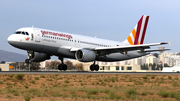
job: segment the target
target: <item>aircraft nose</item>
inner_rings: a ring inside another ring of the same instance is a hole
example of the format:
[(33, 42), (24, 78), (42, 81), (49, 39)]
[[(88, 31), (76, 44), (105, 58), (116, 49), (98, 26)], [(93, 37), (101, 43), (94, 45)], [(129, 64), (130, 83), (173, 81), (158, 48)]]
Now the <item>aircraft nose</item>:
[(13, 36), (14, 35), (10, 35), (7, 40), (9, 44), (13, 45), (12, 44), (14, 40), (13, 37)]

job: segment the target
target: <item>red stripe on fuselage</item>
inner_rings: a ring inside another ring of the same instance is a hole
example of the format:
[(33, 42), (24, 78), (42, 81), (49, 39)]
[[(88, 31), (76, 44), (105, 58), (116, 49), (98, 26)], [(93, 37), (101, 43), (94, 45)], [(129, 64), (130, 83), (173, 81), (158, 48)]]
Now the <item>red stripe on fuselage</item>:
[(146, 31), (149, 18), (149, 16), (147, 16), (145, 22), (143, 33), (140, 44), (143, 44)]
[(134, 45), (137, 45), (139, 36), (140, 31), (143, 18), (143, 16), (142, 16), (138, 23), (137, 27), (137, 31), (135, 39)]

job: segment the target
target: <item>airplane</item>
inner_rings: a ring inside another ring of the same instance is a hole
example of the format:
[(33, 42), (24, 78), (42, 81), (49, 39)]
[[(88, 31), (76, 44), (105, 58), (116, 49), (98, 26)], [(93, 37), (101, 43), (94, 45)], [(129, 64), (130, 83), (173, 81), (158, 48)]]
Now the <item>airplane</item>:
[(126, 60), (135, 58), (143, 56), (150, 54), (150, 52), (159, 51), (163, 51), (168, 50), (170, 49), (152, 50), (146, 50), (151, 48), (150, 47), (150, 46), (154, 46), (168, 44), (168, 42), (164, 42), (147, 44), (143, 44), (145, 36), (147, 26), (149, 18), (150, 17), (146, 15), (142, 15), (142, 16), (127, 38), (122, 42), (115, 41), (98, 38), (69, 33), (61, 32), (50, 30), (32, 27), (26, 27), (18, 29), (14, 34), (10, 35), (7, 40), (9, 44), (17, 48), (24, 50), (26, 50), (28, 55), (28, 59), (25, 60), (26, 63), (30, 63), (31, 61), (35, 62), (39, 62), (44, 61), (48, 59), (52, 56), (56, 56), (61, 60), (61, 64), (58, 67), (59, 70), (63, 70), (66, 71), (68, 66), (64, 64), (63, 60), (66, 58), (76, 59), (81, 62), (93, 62), (93, 63), (90, 67), (91, 72), (92, 71), (98, 71), (100, 66), (96, 64), (96, 61), (111, 62)]

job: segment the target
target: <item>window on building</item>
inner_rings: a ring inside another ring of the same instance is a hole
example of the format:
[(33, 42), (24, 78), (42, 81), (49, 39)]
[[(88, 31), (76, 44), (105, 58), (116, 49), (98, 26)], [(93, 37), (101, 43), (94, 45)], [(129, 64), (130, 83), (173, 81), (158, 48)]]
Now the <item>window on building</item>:
[(119, 70), (119, 66), (116, 66), (116, 70)]
[(127, 67), (127, 70), (132, 70), (132, 67)]
[(105, 69), (104, 65), (103, 67), (103, 71)]
[(110, 66), (108, 66), (108, 70), (110, 70)]
[(121, 70), (124, 70), (124, 66), (123, 67), (122, 65)]

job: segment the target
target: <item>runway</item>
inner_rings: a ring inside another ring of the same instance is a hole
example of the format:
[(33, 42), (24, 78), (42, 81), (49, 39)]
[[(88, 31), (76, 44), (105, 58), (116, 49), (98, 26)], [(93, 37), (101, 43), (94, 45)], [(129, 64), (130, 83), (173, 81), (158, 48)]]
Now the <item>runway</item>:
[(132, 75), (130, 74), (134, 75), (138, 75), (140, 74), (145, 75), (149, 74), (150, 75), (180, 75), (180, 73), (174, 72), (98, 72), (94, 71), (96, 72), (86, 71), (1, 71), (0, 74), (125, 74)]

